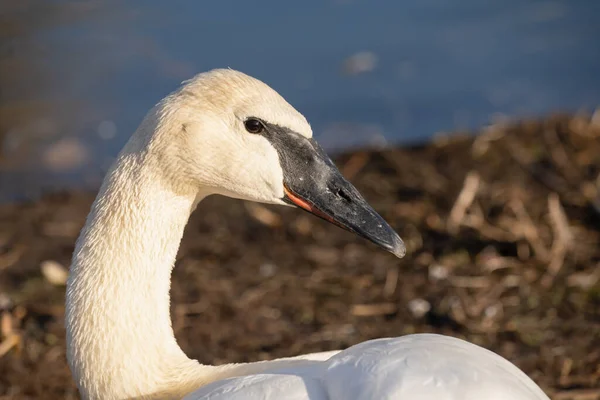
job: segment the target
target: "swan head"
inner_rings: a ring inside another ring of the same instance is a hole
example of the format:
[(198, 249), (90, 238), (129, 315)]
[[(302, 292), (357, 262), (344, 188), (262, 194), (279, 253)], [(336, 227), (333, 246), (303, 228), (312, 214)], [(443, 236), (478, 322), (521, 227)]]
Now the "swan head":
[[(200, 74), (183, 84), (181, 88), (163, 100), (151, 113), (155, 125), (153, 132), (169, 131), (163, 141), (148, 139), (160, 143), (159, 150), (167, 155), (171, 181), (185, 182), (185, 186), (202, 189), (202, 195), (217, 194), (258, 202), (296, 206), (369, 240), (400, 257), (405, 254), (405, 247), (399, 236), (365, 200), (354, 186), (345, 179), (325, 152), (313, 138), (312, 130), (307, 120), (274, 90), (259, 80), (231, 69), (220, 69)], [(159, 129), (167, 125), (171, 129)]]

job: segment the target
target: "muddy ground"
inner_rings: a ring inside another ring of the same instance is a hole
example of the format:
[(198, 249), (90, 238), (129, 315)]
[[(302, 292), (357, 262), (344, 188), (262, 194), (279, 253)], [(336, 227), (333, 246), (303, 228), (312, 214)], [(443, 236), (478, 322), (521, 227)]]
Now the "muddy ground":
[[(242, 362), (346, 347), (367, 339), (418, 332), (437, 332), (460, 337), (490, 348), (517, 364), (555, 399), (600, 400), (600, 115), (556, 116), (547, 119), (490, 127), (475, 138), (440, 139), (424, 147), (357, 152), (339, 157), (337, 163), (373, 205), (396, 228), (407, 243), (408, 255), (401, 261), (365, 241), (298, 210), (253, 205), (233, 200), (207, 199), (192, 216), (180, 250), (173, 281), (173, 323), (179, 342), (188, 354), (204, 363)], [(50, 260), (67, 267), (75, 239), (93, 199), (93, 194), (66, 193), (50, 195), (29, 204), (0, 205), (0, 306), (3, 311), (0, 338), (0, 399), (78, 398), (65, 361), (63, 314), (64, 287), (60, 286), (61, 274), (47, 267)], [(45, 278), (40, 265), (47, 265)]]

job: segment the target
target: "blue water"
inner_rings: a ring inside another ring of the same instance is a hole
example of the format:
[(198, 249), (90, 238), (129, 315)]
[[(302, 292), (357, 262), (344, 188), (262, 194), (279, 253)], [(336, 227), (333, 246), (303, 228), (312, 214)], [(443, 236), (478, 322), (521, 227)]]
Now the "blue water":
[[(307, 116), (317, 137), (330, 150), (340, 150), (363, 145), (412, 143), (426, 140), (437, 132), (475, 128), (489, 122), (497, 113), (515, 117), (542, 115), (554, 111), (593, 109), (600, 104), (600, 0), (547, 1), (543, 0), (412, 0), (365, 1), (354, 0), (286, 2), (274, 0), (252, 2), (227, 0), (216, 2), (142, 0), (114, 3), (89, 11), (91, 16), (46, 29), (37, 35), (40, 45), (53, 50), (43, 56), (49, 78), (43, 94), (29, 91), (61, 106), (49, 116), (57, 133), (45, 136), (31, 152), (30, 168), (14, 169), (0, 177), (1, 193), (11, 192), (10, 183), (42, 181), (53, 187), (87, 181), (94, 182), (140, 121), (147, 109), (193, 74), (216, 67), (232, 67), (257, 77), (271, 85)], [(47, 146), (65, 137), (78, 138), (89, 150), (87, 159), (70, 172), (43, 172), (33, 167)], [(344, 61), (359, 52), (368, 52), (377, 60), (371, 71), (355, 74), (344, 72)], [(97, 127), (104, 121), (115, 125), (117, 136), (101, 139)], [(27, 129), (16, 127), (13, 134), (28, 135)]]

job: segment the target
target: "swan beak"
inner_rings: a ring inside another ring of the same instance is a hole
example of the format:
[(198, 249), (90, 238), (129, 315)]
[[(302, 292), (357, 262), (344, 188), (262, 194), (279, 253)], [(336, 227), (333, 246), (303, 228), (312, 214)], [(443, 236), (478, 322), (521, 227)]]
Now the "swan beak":
[(367, 239), (400, 258), (404, 256), (406, 251), (403, 241), (390, 225), (371, 207), (352, 184), (346, 180), (325, 152), (314, 139), (296, 138), (294, 145), (279, 152), (284, 176), (284, 202), (297, 206), (344, 229), (355, 233)]

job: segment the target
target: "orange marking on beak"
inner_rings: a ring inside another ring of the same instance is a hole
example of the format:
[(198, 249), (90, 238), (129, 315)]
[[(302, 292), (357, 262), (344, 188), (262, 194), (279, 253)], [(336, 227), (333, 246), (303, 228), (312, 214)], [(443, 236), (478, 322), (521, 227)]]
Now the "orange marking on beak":
[(313, 212), (314, 207), (312, 207), (309, 203), (298, 197), (285, 186), (284, 187), (284, 191), (285, 193), (292, 202), (299, 207), (300, 207), (310, 212)]
[(331, 223), (338, 225), (336, 221), (335, 222), (333, 218), (322, 212), (312, 205), (306, 201), (296, 195), (284, 185), (284, 191), (287, 196), (293, 203), (299, 207), (324, 219)]

